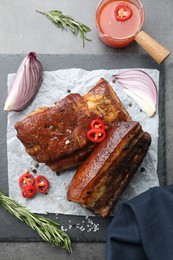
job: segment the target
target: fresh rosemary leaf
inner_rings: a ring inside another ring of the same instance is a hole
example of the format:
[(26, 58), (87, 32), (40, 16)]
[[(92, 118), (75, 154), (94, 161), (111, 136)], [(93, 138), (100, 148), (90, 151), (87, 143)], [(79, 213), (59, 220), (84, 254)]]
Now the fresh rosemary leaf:
[(63, 29), (61, 30), (67, 29), (67, 27), (69, 27), (71, 32), (76, 35), (79, 33), (82, 40), (83, 46), (84, 48), (85, 44), (85, 40), (90, 41), (91, 41), (90, 39), (86, 38), (85, 34), (88, 32), (92, 31), (91, 30), (88, 26), (84, 24), (74, 20), (73, 18), (67, 15), (64, 15), (61, 11), (57, 10), (49, 11), (50, 12), (45, 12), (38, 10), (35, 11), (44, 15), (54, 24), (59, 28)]
[(5, 193), (1, 192), (0, 193), (0, 203), (4, 209), (12, 215), (14, 216), (21, 221), (25, 223), (39, 234), (41, 238), (45, 241), (50, 243), (54, 246), (58, 246), (63, 248), (69, 252), (72, 252), (71, 243), (71, 241), (69, 237), (65, 232), (60, 229), (60, 225), (56, 222), (40, 215), (35, 215), (37, 214), (32, 213), (26, 208), (15, 201), (11, 198), (5, 195)]

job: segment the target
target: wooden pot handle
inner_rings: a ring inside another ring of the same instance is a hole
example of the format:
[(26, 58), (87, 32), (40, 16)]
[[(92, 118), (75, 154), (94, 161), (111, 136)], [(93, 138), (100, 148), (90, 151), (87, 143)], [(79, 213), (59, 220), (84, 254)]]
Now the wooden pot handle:
[(154, 39), (146, 33), (143, 31), (141, 31), (136, 35), (135, 40), (152, 58), (159, 64), (160, 64), (169, 56), (171, 52), (164, 47)]

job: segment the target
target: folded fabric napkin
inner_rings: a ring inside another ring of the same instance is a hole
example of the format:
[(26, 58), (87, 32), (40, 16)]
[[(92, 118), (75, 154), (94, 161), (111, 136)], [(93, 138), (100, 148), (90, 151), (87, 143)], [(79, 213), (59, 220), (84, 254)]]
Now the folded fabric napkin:
[(107, 239), (106, 256), (106, 260), (173, 260), (173, 185), (169, 185), (164, 187), (154, 187), (121, 205), (117, 213), (113, 218), (108, 230)]

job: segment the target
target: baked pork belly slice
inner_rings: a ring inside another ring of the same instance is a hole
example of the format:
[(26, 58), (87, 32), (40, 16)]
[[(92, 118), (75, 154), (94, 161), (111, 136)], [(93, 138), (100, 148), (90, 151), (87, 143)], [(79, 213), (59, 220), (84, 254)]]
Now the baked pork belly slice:
[(40, 108), (30, 114), (25, 118), (14, 125), (17, 132), (17, 137), (23, 144), (27, 153), (36, 161), (42, 163), (46, 163), (53, 171), (58, 172), (68, 169), (74, 168), (84, 161), (84, 160), (92, 150), (94, 146), (87, 138), (86, 134), (89, 129), (92, 120), (98, 118), (102, 119), (107, 126), (109, 131), (115, 121), (130, 121), (131, 118), (114, 91), (105, 79), (101, 78), (97, 84), (86, 94), (84, 96), (74, 93), (68, 95), (51, 107)]
[(86, 102), (83, 99), (79, 94), (70, 94), (65, 98), (60, 101), (55, 105), (51, 107), (40, 109), (29, 115), (21, 121), (15, 124), (15, 128), (17, 131), (17, 136), (25, 147), (27, 153), (31, 156), (38, 162), (46, 162), (53, 161), (61, 157), (71, 154), (75, 151), (85, 146), (87, 143), (86, 133), (89, 127), (90, 122), (92, 118), (88, 111)]
[(138, 122), (134, 122), (122, 122), (116, 123), (109, 132), (106, 139), (101, 143), (97, 145), (82, 165), (77, 170), (69, 186), (67, 196), (68, 200), (79, 203), (96, 214), (104, 217), (109, 216), (116, 203), (141, 164), (149, 148), (152, 139), (148, 133), (143, 131), (141, 126)]
[(46, 165), (53, 171), (57, 173), (59, 173), (69, 169), (74, 169), (78, 167), (86, 158), (91, 152), (93, 149), (95, 145), (93, 142), (93, 144), (89, 143), (89, 145), (85, 146), (86, 147), (80, 149), (72, 154), (64, 157), (65, 158), (61, 158), (58, 160), (53, 161), (49, 162), (46, 162)]

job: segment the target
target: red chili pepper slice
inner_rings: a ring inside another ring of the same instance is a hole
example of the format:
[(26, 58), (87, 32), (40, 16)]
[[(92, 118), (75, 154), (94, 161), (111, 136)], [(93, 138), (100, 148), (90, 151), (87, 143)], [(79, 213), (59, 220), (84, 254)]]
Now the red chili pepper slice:
[(36, 192), (36, 187), (32, 185), (28, 185), (30, 186), (27, 186), (23, 189), (22, 194), (23, 197), (26, 198), (31, 198), (35, 196)]
[(106, 133), (104, 129), (98, 128), (94, 128), (90, 129), (87, 133), (87, 138), (91, 141), (97, 143), (102, 142), (106, 137)]
[(103, 129), (106, 129), (107, 127), (102, 120), (98, 119), (96, 119), (92, 121), (90, 125), (91, 130), (92, 129), (95, 128), (99, 129), (97, 128), (101, 129), (99, 128)]
[(124, 4), (121, 4), (117, 6), (114, 12), (115, 17), (117, 21), (125, 21), (131, 18), (132, 15), (132, 11), (130, 7)]
[(19, 181), (19, 185), (22, 189), (26, 187), (26, 186), (33, 185), (35, 181), (35, 179), (32, 174), (31, 174), (27, 172), (25, 173), (24, 174), (20, 176)]
[(35, 182), (36, 188), (38, 192), (43, 193), (47, 192), (47, 191), (49, 188), (49, 182), (46, 177), (45, 177), (41, 175), (40, 175), (36, 178)]

